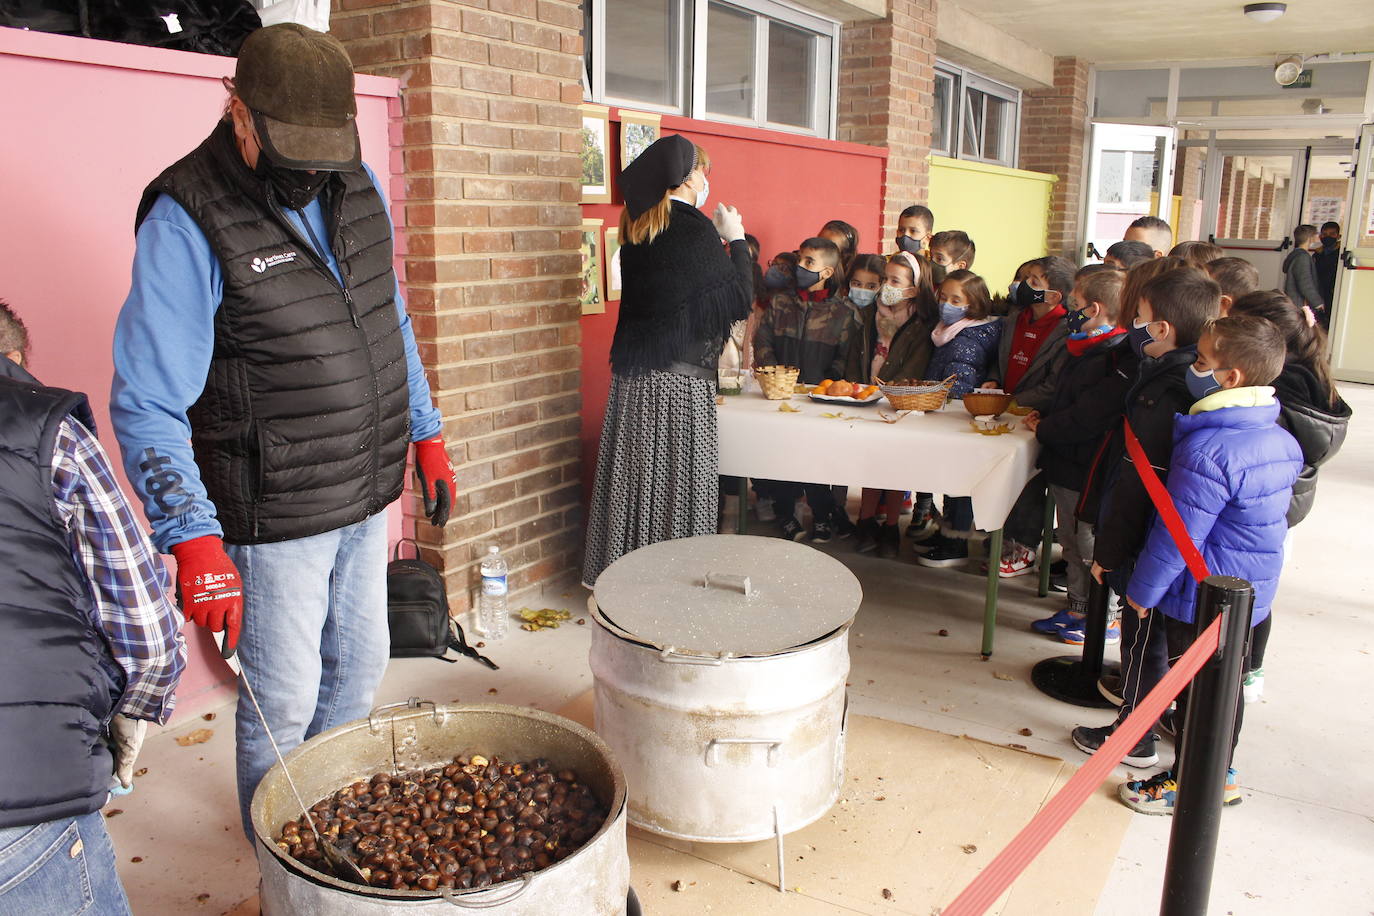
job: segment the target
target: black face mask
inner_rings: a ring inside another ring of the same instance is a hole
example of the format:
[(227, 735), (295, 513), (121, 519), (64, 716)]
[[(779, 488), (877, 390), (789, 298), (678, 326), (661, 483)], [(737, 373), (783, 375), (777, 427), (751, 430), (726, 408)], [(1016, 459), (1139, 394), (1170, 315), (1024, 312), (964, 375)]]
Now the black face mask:
[(254, 171), (257, 176), (270, 184), (279, 202), (288, 209), (301, 210), (317, 197), (328, 181), (331, 173), (325, 170), (318, 170), (313, 175), (304, 170), (283, 168), (271, 163), (267, 156), (260, 151), (257, 165)]
[(1338, 247), (1339, 243), (1339, 239), (1330, 237), (1322, 237), (1321, 242), (1323, 248), (1329, 250)]
[(1017, 288), (1013, 298), (1015, 303), (1018, 307), (1025, 308), (1044, 302), (1046, 297), (1046, 291), (1033, 288), (1028, 282), (1022, 282)]

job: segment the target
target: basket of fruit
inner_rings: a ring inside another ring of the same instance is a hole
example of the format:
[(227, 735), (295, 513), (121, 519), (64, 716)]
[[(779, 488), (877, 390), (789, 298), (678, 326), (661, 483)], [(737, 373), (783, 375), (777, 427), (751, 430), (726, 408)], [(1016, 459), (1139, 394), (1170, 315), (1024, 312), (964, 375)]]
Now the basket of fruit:
[(784, 400), (790, 398), (793, 394), (799, 373), (799, 369), (795, 367), (779, 366), (763, 366), (754, 368), (754, 375), (759, 384), (765, 398), (771, 400)]
[(915, 380), (905, 380), (894, 383), (886, 383), (879, 379), (879, 389), (887, 398), (892, 407), (898, 410), (937, 411), (943, 407), (954, 384), (955, 376), (951, 376), (943, 381)]

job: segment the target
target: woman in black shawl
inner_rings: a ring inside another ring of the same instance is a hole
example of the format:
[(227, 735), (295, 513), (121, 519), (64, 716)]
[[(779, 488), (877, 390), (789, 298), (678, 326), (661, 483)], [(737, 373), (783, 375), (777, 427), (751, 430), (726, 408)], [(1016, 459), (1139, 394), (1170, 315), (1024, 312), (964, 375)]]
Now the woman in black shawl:
[(723, 343), (733, 323), (748, 317), (753, 297), (753, 268), (739, 212), (720, 204), (712, 221), (700, 209), (707, 199), (709, 162), (706, 152), (678, 134), (659, 139), (620, 174), (619, 185), (626, 203), (620, 219), (622, 298), (611, 354), (612, 376), (587, 527), (583, 583), (592, 588), (603, 570), (622, 555), (658, 541), (716, 533), (718, 502), (718, 445), (715, 407), (716, 369)]

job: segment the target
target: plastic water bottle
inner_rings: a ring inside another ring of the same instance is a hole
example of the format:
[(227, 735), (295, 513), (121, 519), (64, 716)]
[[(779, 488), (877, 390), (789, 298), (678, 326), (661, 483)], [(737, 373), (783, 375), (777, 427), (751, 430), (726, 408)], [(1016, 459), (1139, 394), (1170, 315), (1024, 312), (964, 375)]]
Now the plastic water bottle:
[(502, 639), (506, 634), (508, 625), (507, 592), (508, 566), (497, 545), (492, 544), (480, 565), (482, 581), (479, 603), (478, 624), (481, 634), (488, 640)]

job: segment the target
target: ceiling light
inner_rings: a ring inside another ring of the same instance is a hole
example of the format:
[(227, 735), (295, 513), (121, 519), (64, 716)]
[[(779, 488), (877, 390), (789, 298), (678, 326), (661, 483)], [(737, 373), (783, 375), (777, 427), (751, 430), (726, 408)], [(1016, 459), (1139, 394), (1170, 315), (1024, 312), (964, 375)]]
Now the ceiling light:
[(1274, 21), (1281, 17), (1286, 12), (1287, 4), (1280, 2), (1260, 2), (1245, 4), (1242, 10), (1246, 16), (1259, 23), (1266, 23)]
[(1276, 64), (1273, 77), (1280, 86), (1289, 86), (1295, 84), (1301, 76), (1303, 69), (1303, 59), (1296, 55), (1290, 55), (1279, 60)]

